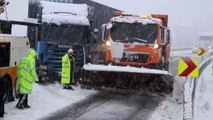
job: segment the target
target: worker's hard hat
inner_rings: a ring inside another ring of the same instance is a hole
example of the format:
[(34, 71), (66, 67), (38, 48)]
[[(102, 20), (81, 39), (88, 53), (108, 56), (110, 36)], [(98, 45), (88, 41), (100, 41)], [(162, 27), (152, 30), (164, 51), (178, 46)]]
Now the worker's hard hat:
[(69, 53), (73, 53), (74, 52), (73, 49), (69, 49), (68, 52)]

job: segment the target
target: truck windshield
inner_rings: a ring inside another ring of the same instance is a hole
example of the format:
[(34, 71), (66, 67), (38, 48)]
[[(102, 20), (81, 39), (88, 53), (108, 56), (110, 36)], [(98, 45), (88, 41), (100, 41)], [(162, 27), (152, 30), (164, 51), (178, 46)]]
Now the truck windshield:
[(60, 45), (70, 46), (74, 44), (88, 44), (89, 40), (90, 31), (89, 26), (72, 25), (61, 27), (50, 25), (46, 25), (48, 26), (43, 26), (42, 31), (42, 39), (45, 41), (54, 43)]
[(113, 25), (111, 29), (110, 30), (110, 34), (113, 41), (121, 42), (126, 43), (132, 42), (145, 43), (154, 43), (157, 37), (158, 29), (156, 28), (158, 28), (157, 24), (148, 24), (144, 25), (140, 23), (113, 23)]

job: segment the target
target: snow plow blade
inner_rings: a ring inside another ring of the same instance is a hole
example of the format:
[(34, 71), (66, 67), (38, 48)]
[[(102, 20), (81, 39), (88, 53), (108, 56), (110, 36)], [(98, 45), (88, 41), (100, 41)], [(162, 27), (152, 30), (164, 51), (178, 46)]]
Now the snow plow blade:
[(126, 67), (120, 66), (115, 66), (97, 65), (87, 64), (83, 66), (82, 73), (82, 83), (81, 83), (83, 88), (88, 88), (101, 89), (124, 93), (130, 93), (152, 95), (158, 95), (162, 96), (167, 95), (172, 93), (173, 87), (173, 76), (166, 71), (160, 70), (151, 69), (143, 68), (130, 67), (130, 66)]

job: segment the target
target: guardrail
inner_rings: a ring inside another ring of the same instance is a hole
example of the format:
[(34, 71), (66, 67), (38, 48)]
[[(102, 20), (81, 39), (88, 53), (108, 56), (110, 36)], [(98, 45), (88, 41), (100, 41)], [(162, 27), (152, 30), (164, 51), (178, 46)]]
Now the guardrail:
[(171, 49), (171, 51), (181, 51), (188, 50), (192, 50), (192, 48), (177, 48), (175, 49)]
[(201, 64), (199, 66), (199, 77), (197, 78), (187, 78), (186, 82), (184, 88), (185, 86), (184, 97), (184, 106), (183, 119), (186, 120), (193, 120), (194, 118), (194, 107), (196, 92), (195, 92), (197, 87), (198, 81), (199, 83), (198, 79), (199, 80), (201, 75), (206, 67), (212, 62), (213, 62), (213, 53), (208, 53), (206, 56), (201, 58)]

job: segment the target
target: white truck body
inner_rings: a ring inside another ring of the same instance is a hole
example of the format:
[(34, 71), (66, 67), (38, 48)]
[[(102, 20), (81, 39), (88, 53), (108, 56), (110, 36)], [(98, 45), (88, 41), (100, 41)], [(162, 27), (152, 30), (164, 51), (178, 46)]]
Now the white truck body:
[[(11, 44), (10, 45), (10, 59), (9, 66), (17, 66), (21, 58), (25, 56), (30, 47), (29, 39), (28, 38), (23, 36), (19, 36), (5, 35), (1, 34), (0, 37), (0, 44), (7, 43)], [(3, 54), (5, 53), (0, 53)]]

